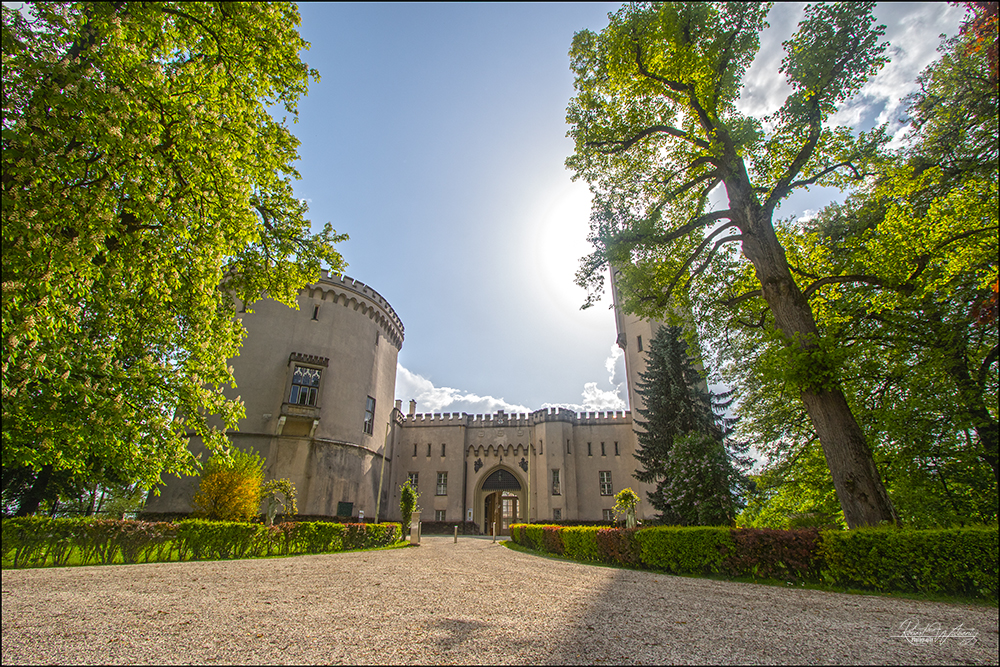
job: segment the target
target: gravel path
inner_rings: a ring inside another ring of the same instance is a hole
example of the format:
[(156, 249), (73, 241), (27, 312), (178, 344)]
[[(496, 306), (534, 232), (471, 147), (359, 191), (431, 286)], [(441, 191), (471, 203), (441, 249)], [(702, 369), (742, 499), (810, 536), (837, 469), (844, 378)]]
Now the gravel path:
[[(505, 663), (879, 663), (883, 664), (998, 663), (998, 609), (685, 578), (550, 560), (509, 550), (486, 539), (425, 537), (419, 548), (274, 559), (4, 571), (2, 582), (2, 663), (214, 663)], [(960, 627), (978, 634), (969, 645), (953, 637), (927, 645), (914, 645), (899, 636), (901, 623), (909, 621), (945, 632)]]

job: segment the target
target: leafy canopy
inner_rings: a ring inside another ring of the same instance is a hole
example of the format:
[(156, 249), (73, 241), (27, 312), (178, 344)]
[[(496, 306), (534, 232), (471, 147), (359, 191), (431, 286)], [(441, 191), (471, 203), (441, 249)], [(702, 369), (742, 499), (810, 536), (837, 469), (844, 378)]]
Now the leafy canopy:
[(95, 459), (150, 488), (162, 472), (191, 473), (196, 464), (186, 447), (189, 434), (201, 435), (210, 448), (226, 447), (222, 431), (210, 426), (209, 415), (217, 415), (226, 427), (234, 427), (243, 410), (240, 400), (227, 400), (221, 390), (234, 382), (225, 360), (238, 354), (243, 331), (235, 310), (266, 295), (293, 306), (297, 288), (317, 277), (324, 262), (335, 273), (345, 266), (332, 244), (344, 239), (328, 225), (313, 234), (304, 203), (294, 197), (291, 184), (298, 141), (269, 108), (295, 119), (296, 101), (318, 75), (298, 58), (308, 45), (298, 34), (299, 13), (291, 3), (59, 3), (31, 4), (31, 19), (3, 6), (2, 176), (3, 464), (83, 472)]

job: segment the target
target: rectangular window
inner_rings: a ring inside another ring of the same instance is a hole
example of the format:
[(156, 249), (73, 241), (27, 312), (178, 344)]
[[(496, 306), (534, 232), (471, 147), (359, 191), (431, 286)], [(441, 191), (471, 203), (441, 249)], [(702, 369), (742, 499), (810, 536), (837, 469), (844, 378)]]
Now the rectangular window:
[(605, 496), (613, 496), (611, 471), (599, 471), (600, 495)]
[(428, 442), (427, 447), (427, 456), (428, 458), (432, 456), (432, 444)]
[(446, 521), (446, 510), (435, 510), (435, 521), (442, 522)]
[(619, 444), (616, 440), (616, 442), (614, 442), (615, 456), (619, 456)]
[(606, 522), (614, 522), (615, 518), (614, 519), (614, 514), (612, 509), (603, 509), (603, 520)]
[(553, 510), (553, 520), (558, 521), (562, 519), (561, 509), (560, 508), (556, 508), (554, 509)]
[(442, 443), (441, 446), (441, 456), (443, 459), (446, 455), (446, 443)]
[(373, 434), (375, 410), (376, 400), (368, 395), (366, 404), (365, 417), (363, 428), (365, 433), (371, 435)]
[(587, 445), (587, 454), (588, 456), (592, 456), (592, 443), (588, 442)]
[(637, 336), (637, 347), (639, 352), (642, 352), (643, 350), (642, 338), (641, 336)]
[(552, 485), (552, 495), (561, 495), (560, 473), (560, 469), (552, 469), (551, 473)]
[(566, 444), (566, 452), (567, 454), (571, 453), (570, 448), (570, 439), (567, 439)]
[(437, 476), (436, 495), (441, 496), (447, 495), (447, 472), (438, 472)]
[(302, 366), (296, 366), (293, 375), (289, 403), (293, 404), (315, 406), (321, 374), (321, 370)]
[(417, 455), (417, 447), (418, 447), (417, 443), (414, 443), (413, 455), (414, 459)]
[(601, 456), (605, 456), (606, 455), (605, 448), (605, 443), (603, 442), (600, 443), (601, 447)]
[(414, 489), (418, 489), (418, 472), (408, 472), (408, 479), (410, 486)]

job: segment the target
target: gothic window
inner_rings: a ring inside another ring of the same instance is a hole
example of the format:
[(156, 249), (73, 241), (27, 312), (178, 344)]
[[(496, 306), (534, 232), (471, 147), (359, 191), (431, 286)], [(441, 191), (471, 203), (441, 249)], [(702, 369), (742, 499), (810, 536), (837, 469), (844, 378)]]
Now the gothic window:
[(317, 394), (321, 376), (321, 370), (319, 369), (302, 366), (296, 366), (293, 374), (291, 391), (290, 395), (289, 402), (293, 404), (315, 406), (316, 404)]
[(376, 400), (372, 397), (368, 396), (367, 398), (364, 422), (363, 429), (365, 433), (371, 435), (373, 434), (375, 410)]
[(438, 472), (437, 476), (436, 495), (441, 496), (447, 495), (447, 472)]
[(613, 496), (611, 471), (599, 471), (600, 495), (605, 496)]
[(561, 495), (560, 473), (560, 469), (552, 469), (551, 473), (552, 481), (552, 495)]

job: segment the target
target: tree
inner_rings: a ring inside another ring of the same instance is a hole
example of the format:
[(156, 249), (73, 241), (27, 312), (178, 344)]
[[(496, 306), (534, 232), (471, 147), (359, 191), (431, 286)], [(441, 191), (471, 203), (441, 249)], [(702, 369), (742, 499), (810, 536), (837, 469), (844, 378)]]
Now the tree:
[(615, 505), (613, 509), (616, 516), (625, 516), (626, 529), (634, 529), (637, 525), (637, 508), (640, 500), (637, 494), (630, 488), (625, 488), (615, 495)]
[(199, 490), (193, 498), (194, 514), (213, 520), (228, 521), (246, 521), (258, 515), (263, 494), (262, 489), (264, 474), (263, 469), (264, 463), (258, 454), (237, 449), (233, 449), (228, 456), (216, 454), (210, 457), (202, 470)]
[[(190, 474), (198, 465), (186, 446), (190, 435), (200, 435), (211, 451), (228, 447), (223, 432), (242, 415), (242, 403), (222, 395), (234, 382), (225, 360), (237, 354), (244, 331), (235, 316), (237, 305), (249, 307), (265, 294), (294, 307), (297, 288), (317, 277), (324, 262), (336, 273), (345, 265), (332, 245), (344, 238), (327, 225), (315, 235), (291, 186), (298, 142), (283, 121), (271, 117), (269, 107), (295, 118), (297, 99), (319, 75), (299, 60), (299, 51), (309, 46), (295, 31), (300, 15), (291, 3), (59, 3), (30, 4), (31, 19), (3, 7), (2, 318), (3, 466), (31, 468), (40, 486), (61, 469), (83, 475), (94, 460), (149, 489), (163, 472)], [(43, 487), (29, 495), (44, 498)]]
[(402, 528), (404, 536), (410, 532), (410, 525), (413, 511), (417, 508), (417, 502), (419, 495), (417, 491), (411, 484), (409, 479), (400, 487), (400, 506), (402, 522)]
[[(796, 283), (772, 220), (776, 206), (795, 189), (812, 185), (841, 186), (864, 179), (879, 160), (886, 138), (883, 128), (859, 135), (827, 123), (837, 104), (851, 97), (886, 60), (870, 2), (809, 5), (797, 32), (787, 42), (781, 69), (792, 89), (780, 110), (764, 122), (742, 115), (735, 106), (744, 72), (756, 52), (768, 8), (753, 3), (628, 5), (610, 17), (609, 25), (598, 35), (586, 30), (575, 35), (570, 55), (577, 93), (570, 103), (567, 116), (577, 148), (566, 164), (590, 184), (594, 197), (591, 236), (596, 252), (585, 258), (577, 279), (596, 298), (608, 263), (622, 271), (619, 287), (627, 311), (653, 318), (669, 316), (673, 306), (683, 306), (690, 287), (715, 260), (732, 254), (725, 246), (738, 242), (755, 284), (741, 299), (762, 298), (788, 354), (787, 372), (817, 431), (849, 527), (896, 522), (894, 510), (878, 473), (863, 430), (855, 418), (837, 376), (836, 360), (822, 339), (805, 291)], [(729, 202), (726, 210), (708, 211), (708, 194), (718, 185), (723, 185)]]
[[(731, 520), (736, 506), (734, 494), (742, 484), (734, 463), (743, 463), (735, 453), (728, 452), (723, 429), (732, 425), (732, 420), (719, 416), (729, 405), (729, 395), (717, 395), (707, 390), (703, 379), (693, 365), (679, 326), (665, 326), (659, 328), (650, 343), (646, 371), (641, 373), (637, 389), (646, 406), (637, 410), (644, 419), (636, 419), (638, 447), (635, 456), (641, 467), (634, 475), (640, 481), (656, 485), (655, 491), (647, 493), (650, 504), (659, 511), (661, 520), (673, 523), (700, 523), (697, 507), (730, 507), (724, 521), (708, 511), (703, 513), (705, 517), (711, 516), (713, 524)], [(683, 440), (685, 444), (678, 452), (677, 444)]]
[[(910, 100), (910, 145), (894, 159), (878, 166), (874, 178), (841, 205), (831, 205), (806, 224), (778, 226), (793, 272), (815, 282), (809, 295), (824, 339), (838, 341), (838, 374), (852, 399), (852, 407), (866, 433), (901, 518), (910, 525), (932, 526), (995, 521), (997, 466), (997, 327), (981, 314), (981, 305), (989, 300), (997, 274), (997, 94), (986, 58), (962, 38), (942, 44), (943, 57), (919, 76), (920, 89)], [(717, 308), (709, 319), (723, 323), (715, 327), (712, 344), (731, 360), (729, 369), (748, 390), (741, 409), (743, 434), (762, 444), (772, 463), (766, 487), (793, 486), (812, 498), (825, 483), (805, 468), (814, 434), (797, 413), (802, 407), (783, 391), (783, 378), (772, 370), (781, 354), (780, 344), (767, 336), (765, 315), (758, 318), (749, 300), (731, 309)], [(732, 274), (723, 268), (708, 278), (731, 283)], [(742, 293), (735, 288), (722, 295), (722, 300)], [(781, 492), (773, 497), (788, 507)]]

